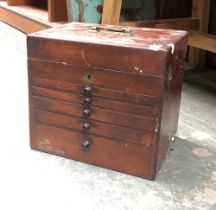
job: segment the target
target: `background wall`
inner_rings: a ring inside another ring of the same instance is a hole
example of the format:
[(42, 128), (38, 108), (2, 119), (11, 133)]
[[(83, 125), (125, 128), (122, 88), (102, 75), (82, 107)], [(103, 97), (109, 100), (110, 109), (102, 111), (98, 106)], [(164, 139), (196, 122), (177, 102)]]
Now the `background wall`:
[[(151, 20), (156, 18), (156, 9), (157, 11), (156, 4), (157, 0), (138, 0), (134, 1), (128, 0), (123, 0), (122, 2), (121, 21), (129, 21), (138, 20), (136, 21), (143, 20)], [(140, 5), (136, 8), (138, 9), (133, 9), (136, 5)]]
[(160, 19), (177, 18), (185, 17), (189, 17), (191, 16), (192, 0), (157, 0), (157, 18)]

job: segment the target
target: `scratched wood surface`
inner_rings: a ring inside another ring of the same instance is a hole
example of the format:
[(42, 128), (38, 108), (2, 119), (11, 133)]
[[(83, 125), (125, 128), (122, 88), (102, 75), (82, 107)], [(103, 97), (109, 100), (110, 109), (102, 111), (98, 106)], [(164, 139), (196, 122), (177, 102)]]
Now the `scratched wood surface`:
[(187, 33), (164, 30), (150, 30), (120, 27), (106, 27), (97, 25), (72, 23), (65, 26), (33, 34), (28, 36), (29, 99), (30, 117), (31, 148), (78, 160), (149, 179), (154, 179), (165, 157), (171, 141), (177, 129), (185, 54), (187, 43)]

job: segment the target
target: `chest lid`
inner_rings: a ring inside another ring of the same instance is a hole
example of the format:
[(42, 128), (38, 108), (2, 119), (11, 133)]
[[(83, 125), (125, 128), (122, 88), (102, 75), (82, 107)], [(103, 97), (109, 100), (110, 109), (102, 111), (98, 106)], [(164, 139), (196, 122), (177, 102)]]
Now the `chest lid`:
[(104, 25), (81, 23), (71, 23), (45, 30), (28, 35), (28, 58), (35, 59), (49, 60), (56, 62), (63, 62), (69, 64), (83, 66), (92, 66), (105, 69), (111, 69), (125, 71), (132, 73), (147, 74), (157, 76), (163, 76), (164, 72), (164, 68), (166, 65), (168, 55), (174, 52), (177, 44), (187, 37), (187, 32), (183, 31), (179, 31), (158, 29), (127, 27)]

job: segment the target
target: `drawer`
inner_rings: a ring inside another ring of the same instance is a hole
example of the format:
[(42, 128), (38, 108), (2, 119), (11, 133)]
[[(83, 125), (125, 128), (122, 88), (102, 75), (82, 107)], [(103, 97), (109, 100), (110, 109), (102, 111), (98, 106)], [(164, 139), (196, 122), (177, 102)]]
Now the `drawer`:
[(100, 137), (95, 136), (91, 136), (87, 139), (83, 138), (83, 137), (79, 132), (71, 131), (60, 128), (55, 127), (31, 122), (31, 147), (38, 150), (53, 154), (62, 156), (81, 161), (95, 165), (115, 170), (132, 174), (138, 176), (145, 177), (149, 177), (151, 146), (139, 145), (130, 143), (126, 143), (121, 141), (115, 141), (111, 139)]
[(163, 78), (159, 77), (144, 75), (136, 75), (124, 73), (117, 71), (100, 69), (92, 67), (88, 67), (88, 68), (69, 65), (62, 63), (58, 63), (39, 60), (31, 60), (31, 58), (28, 62), (30, 73), (30, 77), (37, 77), (56, 80), (68, 82), (72, 82), (78, 84), (90, 85), (89, 84), (99, 87), (115, 90), (125, 91), (133, 93), (136, 93), (144, 95), (155, 96), (157, 97), (162, 95), (163, 91)]
[[(126, 91), (121, 91), (113, 90), (102, 88), (95, 88), (95, 87), (91, 85), (92, 89), (92, 96), (96, 96), (105, 98), (113, 100), (117, 100), (119, 101), (133, 103), (145, 105), (150, 106), (160, 107), (161, 105), (161, 97), (158, 97), (143, 95), (135, 93), (130, 93)], [(30, 81), (32, 86), (44, 87), (45, 88), (62, 91), (69, 92), (73, 92), (77, 94), (82, 95), (83, 91), (86, 86), (87, 85), (80, 85), (73, 83), (66, 82), (60, 81), (41, 78), (34, 77), (30, 79)]]
[[(167, 53), (165, 49), (156, 51), (148, 49), (152, 46), (158, 46), (157, 43), (162, 41), (160, 35), (161, 31), (156, 33), (157, 41), (152, 41), (153, 36), (152, 32), (146, 32), (146, 28), (144, 34), (141, 39), (139, 38), (133, 41), (127, 36), (127, 44), (130, 44), (132, 42), (132, 47), (124, 47), (120, 46), (122, 42), (125, 37), (119, 38), (118, 42), (118, 46), (114, 46), (113, 43), (109, 46), (105, 44), (101, 44), (101, 40), (98, 44), (89, 43), (85, 43), (84, 39), (80, 37), (87, 34), (84, 32), (78, 36), (82, 40), (73, 42), (60, 40), (57, 39), (61, 37), (65, 37), (65, 35), (57, 35), (54, 39), (50, 39), (50, 33), (46, 38), (38, 37), (32, 37), (28, 36), (28, 58), (44, 59), (51, 60), (57, 62), (62, 62), (74, 64), (78, 66), (94, 65), (95, 66), (106, 69), (116, 69), (120, 71), (136, 74), (146, 74), (160, 76), (164, 76), (167, 62)], [(144, 37), (147, 41), (151, 41), (154, 43), (152, 45), (148, 46), (144, 49), (137, 46), (137, 41), (141, 41)], [(106, 40), (113, 42), (112, 38), (107, 39), (103, 36), (108, 34), (104, 32), (102, 36), (103, 41)], [(87, 35), (87, 42), (91, 41), (91, 37), (95, 35), (95, 33)], [(69, 29), (72, 34), (67, 36), (72, 38), (74, 35), (73, 30)], [(150, 34), (151, 37), (145, 37)], [(63, 30), (60, 28), (59, 32)]]
[(106, 109), (96, 108), (95, 107), (87, 108), (81, 104), (62, 101), (38, 96), (32, 96), (31, 99), (32, 97), (31, 103), (32, 107), (49, 111), (65, 114), (71, 115), (79, 117), (82, 117), (86, 119), (100, 121), (113, 124), (131, 128), (139, 129), (148, 131), (153, 132), (157, 130), (158, 124), (158, 118), (140, 116), (127, 114), (110, 110)]
[(54, 126), (62, 128), (70, 129), (78, 131), (82, 133), (86, 137), (90, 134), (92, 134), (105, 137), (110, 138), (117, 140), (126, 141), (134, 143), (149, 145), (151, 144), (156, 135), (156, 133), (139, 130), (113, 125), (97, 121), (83, 119), (83, 118), (76, 117), (55, 113), (36, 109), (32, 109), (32, 119), (37, 122), (43, 123)]
[(154, 117), (158, 116), (159, 112), (158, 108), (157, 107), (144, 105), (133, 103), (111, 100), (110, 99), (96, 96), (87, 96), (85, 97), (82, 95), (75, 94), (75, 92), (71, 92), (61, 91), (45, 88), (36, 86), (32, 86), (32, 90), (31, 91), (33, 95), (37, 96), (41, 96), (49, 98), (61, 100), (69, 102), (76, 102), (87, 106), (91, 105), (93, 107), (109, 109), (117, 111), (124, 113), (128, 113), (132, 114), (143, 115), (147, 116)]

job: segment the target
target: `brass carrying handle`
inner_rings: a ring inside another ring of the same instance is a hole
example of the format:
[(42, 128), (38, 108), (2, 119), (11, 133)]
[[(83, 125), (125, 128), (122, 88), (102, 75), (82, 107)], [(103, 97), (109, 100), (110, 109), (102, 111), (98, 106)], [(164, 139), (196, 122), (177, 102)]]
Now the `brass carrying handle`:
[(102, 26), (95, 26), (97, 27), (92, 27), (92, 31), (93, 30), (97, 32), (103, 32), (101, 31), (109, 32), (120, 33), (127, 34), (131, 34), (131, 30), (127, 28), (110, 27)]

